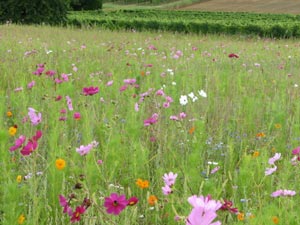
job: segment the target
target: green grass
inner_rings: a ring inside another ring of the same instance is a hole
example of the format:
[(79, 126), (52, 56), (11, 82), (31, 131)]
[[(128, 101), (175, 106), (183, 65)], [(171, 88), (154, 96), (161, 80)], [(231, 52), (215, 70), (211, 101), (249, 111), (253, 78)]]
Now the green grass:
[[(300, 219), (296, 207), (299, 203), (298, 166), (291, 165), (291, 151), (299, 145), (299, 116), (300, 110), (298, 81), (299, 39), (281, 40), (210, 35), (203, 36), (162, 33), (113, 32), (99, 29), (72, 29), (10, 25), (0, 27), (0, 67), (1, 74), (0, 93), (0, 125), (1, 166), (0, 187), (0, 224), (15, 224), (22, 213), (26, 218), (24, 224), (68, 224), (70, 220), (59, 204), (59, 195), (75, 194), (76, 198), (71, 201), (73, 209), (81, 204), (85, 196), (91, 200), (91, 205), (81, 217), (81, 224), (120, 224), (124, 225), (143, 224), (185, 224), (185, 219), (191, 211), (187, 198), (193, 195), (210, 195), (217, 200), (231, 200), (241, 213), (245, 214), (245, 221), (238, 221), (237, 216), (228, 212), (219, 211), (217, 219), (224, 224), (273, 224), (272, 217), (277, 216), (282, 224), (299, 224)], [(127, 208), (118, 216), (107, 214), (103, 205), (105, 198), (113, 192), (139, 197), (139, 204)], [(29, 156), (21, 156), (20, 150), (8, 151), (18, 136), (24, 135), (28, 138), (32, 137), (39, 128), (43, 133), (38, 148)], [(57, 79), (62, 73), (71, 74), (68, 82), (57, 84), (45, 74), (38, 76), (31, 74), (39, 63), (45, 63), (45, 70), (55, 70)], [(164, 196), (161, 189), (164, 185), (162, 176), (171, 171), (178, 174), (172, 195)], [(42, 122), (36, 126), (21, 121), (28, 112), (28, 106), (42, 113)], [(266, 177), (264, 173), (269, 166), (268, 161), (276, 152), (281, 153), (281, 159), (275, 163), (278, 168), (274, 174)], [(95, 140), (100, 144), (85, 156), (79, 155), (75, 150), (81, 145), (87, 145)], [(291, 189), (297, 192), (296, 196), (272, 198), (271, 193), (279, 189)], [(92, 96), (82, 96), (82, 87), (99, 86), (99, 93)], [(124, 84), (123, 79), (136, 78), (139, 88), (130, 86), (123, 92), (118, 91)], [(182, 106), (179, 102), (181, 95), (187, 95), (192, 92), (199, 98), (194, 103), (188, 96), (188, 105)], [(173, 98), (169, 108), (164, 108), (165, 97), (154, 94), (163, 87), (166, 95)], [(159, 113), (158, 122), (147, 127), (142, 122), (154, 113)], [(140, 189), (135, 183), (138, 178), (150, 181), (150, 188)], [(66, 167), (62, 170), (56, 169), (55, 162), (58, 158), (66, 160)], [(177, 115), (184, 111), (188, 117), (178, 121), (169, 120), (171, 115)], [(153, 209), (146, 199), (151, 195), (157, 195), (158, 201)], [(71, 96), (74, 111), (68, 111), (65, 96)], [(18, 126), (16, 136), (10, 136), (7, 129), (15, 124)], [(60, 109), (67, 109), (66, 121), (59, 121)], [(215, 166), (207, 162), (217, 162), (221, 169), (212, 175), (211, 171)], [(73, 112), (80, 112), (82, 118), (77, 121), (73, 119)], [(33, 80), (37, 83), (32, 89), (27, 89), (27, 84)], [(150, 95), (141, 101), (139, 95), (148, 91)], [(209, 97), (203, 98), (197, 93), (203, 89)], [(228, 58), (229, 53), (237, 53), (240, 58)], [(173, 58), (177, 51), (182, 52), (182, 57)], [(14, 92), (16, 87), (24, 87), (22, 92)], [(135, 103), (139, 103), (139, 112), (134, 111)], [(63, 97), (61, 101), (54, 101), (59, 94)], [(19, 174), (23, 179), (19, 184), (16, 179)], [(174, 221), (175, 214), (181, 217), (180, 221)], [(5, 116), (8, 111), (13, 113), (12, 117)], [(24, 52), (33, 51), (31, 55), (25, 56)], [(112, 80), (112, 86), (106, 86), (107, 82)], [(73, 69), (74, 65), (79, 69), (76, 73)], [(96, 162), (100, 159), (104, 162), (100, 165)], [(23, 178), (31, 173), (31, 179)], [(155, 46), (155, 51), (148, 46)], [(260, 156), (254, 157), (256, 151)]]

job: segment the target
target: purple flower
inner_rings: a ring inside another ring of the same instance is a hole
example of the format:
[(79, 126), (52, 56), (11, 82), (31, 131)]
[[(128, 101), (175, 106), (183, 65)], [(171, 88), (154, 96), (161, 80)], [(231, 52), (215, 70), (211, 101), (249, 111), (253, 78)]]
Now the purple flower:
[(174, 185), (177, 177), (179, 175), (177, 174), (172, 173), (174, 172), (169, 172), (169, 174), (165, 173), (163, 177), (162, 177), (166, 185), (170, 186), (170, 187)]
[(99, 88), (98, 87), (94, 87), (92, 86), (90, 87), (84, 87), (82, 91), (83, 91), (83, 93), (85, 96), (90, 95), (90, 96), (98, 93), (99, 92)]
[(31, 121), (32, 125), (36, 126), (37, 125), (42, 121), (42, 117), (41, 113), (39, 113), (37, 114), (35, 109), (32, 108), (28, 108), (29, 112), (28, 111), (28, 115)]
[(120, 195), (120, 197), (117, 193), (113, 193), (109, 196), (111, 197), (105, 197), (104, 207), (106, 207), (106, 212), (110, 214), (118, 215), (125, 209), (128, 204), (128, 202), (126, 199), (125, 195)]

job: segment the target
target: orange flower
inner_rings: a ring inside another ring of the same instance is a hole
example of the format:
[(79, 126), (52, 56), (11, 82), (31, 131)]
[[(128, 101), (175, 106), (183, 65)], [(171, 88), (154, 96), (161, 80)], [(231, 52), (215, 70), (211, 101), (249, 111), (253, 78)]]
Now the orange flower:
[(254, 151), (252, 155), (254, 158), (258, 157), (260, 154), (260, 152), (258, 151)]
[(237, 214), (237, 218), (239, 221), (243, 221), (245, 217), (244, 213), (241, 213), (241, 212)]
[(194, 126), (190, 128), (188, 132), (190, 133), (188, 134), (193, 134), (195, 130), (195, 127)]
[(136, 183), (138, 187), (142, 188), (143, 189), (150, 187), (149, 186), (149, 181), (147, 180), (143, 180), (139, 178), (140, 179), (137, 179)]
[(261, 133), (257, 133), (256, 136), (258, 138), (262, 138), (266, 136), (264, 132), (259, 132)]
[(274, 216), (273, 215), (272, 220), (274, 224), (278, 224), (279, 222), (279, 218), (276, 216)]
[(21, 214), (18, 219), (18, 224), (23, 224), (25, 220), (25, 216), (22, 214)]
[(59, 170), (63, 170), (65, 168), (66, 164), (65, 160), (64, 160), (60, 158), (56, 160), (55, 165), (56, 163), (56, 168)]
[(7, 113), (7, 117), (12, 117), (13, 115), (11, 111), (8, 111)]
[(145, 76), (145, 72), (143, 71), (141, 71), (140, 74), (141, 76)]
[(150, 195), (148, 198), (148, 203), (152, 206), (156, 204), (158, 200), (158, 198), (154, 195)]

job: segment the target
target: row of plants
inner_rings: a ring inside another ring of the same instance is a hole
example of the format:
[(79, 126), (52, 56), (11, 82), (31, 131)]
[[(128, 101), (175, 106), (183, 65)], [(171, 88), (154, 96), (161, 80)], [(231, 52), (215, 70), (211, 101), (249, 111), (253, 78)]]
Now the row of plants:
[(209, 12), (170, 11), (160, 10), (119, 10), (107, 12), (93, 11), (71, 12), (68, 16), (68, 24), (74, 26), (85, 26), (100, 27), (115, 30), (155, 31), (166, 31), (186, 33), (207, 34), (235, 34), (256, 35), (266, 37), (287, 38), (300, 36), (300, 16), (284, 14), (266, 14), (244, 13)]

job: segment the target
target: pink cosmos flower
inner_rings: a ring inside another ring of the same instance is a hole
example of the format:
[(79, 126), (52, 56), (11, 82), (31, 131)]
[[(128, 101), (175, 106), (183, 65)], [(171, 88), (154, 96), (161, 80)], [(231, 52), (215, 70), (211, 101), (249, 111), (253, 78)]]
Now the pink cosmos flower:
[(164, 96), (165, 94), (163, 90), (161, 89), (157, 91), (156, 94), (156, 95), (160, 96)]
[(31, 155), (31, 154), (37, 147), (38, 146), (37, 141), (31, 140), (29, 140), (27, 144), (24, 146), (20, 152), (23, 156), (27, 156)]
[(274, 165), (275, 162), (280, 159), (281, 155), (281, 153), (275, 153), (275, 155), (271, 158), (270, 158), (268, 162), (270, 165)]
[(49, 70), (45, 72), (46, 75), (50, 77), (52, 77), (57, 73), (53, 70)]
[(271, 197), (287, 196), (293, 196), (297, 193), (295, 191), (291, 190), (283, 189), (285, 190), (280, 189), (276, 191), (271, 194)]
[(267, 168), (265, 171), (265, 175), (267, 176), (272, 174), (277, 170), (277, 166), (273, 166), (275, 167)]
[(14, 151), (19, 148), (23, 145), (26, 139), (27, 138), (23, 135), (21, 135), (17, 140), (16, 138), (15, 145), (11, 147), (10, 148), (9, 150), (11, 151)]
[(65, 82), (69, 81), (69, 75), (67, 74), (63, 74), (65, 73), (61, 74), (61, 76), (64, 82), (65, 80)]
[(158, 114), (154, 113), (151, 117), (145, 120), (144, 121), (144, 126), (149, 126), (156, 123), (158, 120)]
[(78, 148), (76, 148), (76, 152), (77, 152), (82, 156), (87, 154), (92, 150), (93, 146), (92, 144), (88, 144), (87, 146), (82, 145)]
[(216, 211), (222, 206), (221, 202), (214, 200), (212, 200), (210, 195), (206, 196), (207, 197), (202, 196), (198, 197), (195, 195), (192, 196), (188, 198), (188, 202), (195, 208), (199, 207), (204, 209), (204, 211)]
[(186, 113), (182, 112), (179, 114), (179, 116), (182, 120), (183, 119), (186, 117)]
[(163, 187), (162, 188), (163, 194), (165, 195), (169, 195), (173, 192), (170, 186), (166, 185)]
[(165, 98), (168, 103), (172, 103), (173, 101), (172, 97), (168, 96), (165, 97), (167, 98)]
[(216, 166), (218, 167), (213, 168), (210, 173), (213, 174), (217, 172), (218, 170), (219, 172), (220, 166)]
[(238, 213), (238, 209), (237, 208), (233, 208), (233, 204), (232, 201), (226, 200), (224, 200), (224, 202), (221, 208), (219, 209), (223, 211), (229, 210), (228, 211), (235, 214)]
[(106, 207), (106, 212), (110, 214), (118, 215), (125, 209), (128, 204), (128, 199), (127, 201), (125, 195), (118, 195), (117, 193), (113, 193), (109, 196), (111, 197), (105, 197), (104, 207)]
[(66, 96), (66, 99), (69, 111), (73, 111), (72, 101), (70, 97), (68, 96)]
[(29, 89), (33, 89), (31, 88), (35, 85), (35, 81), (31, 81), (31, 82), (27, 84), (27, 88)]
[(132, 85), (136, 83), (136, 79), (132, 78), (131, 79), (127, 79), (123, 80), (124, 83), (130, 85)]
[(14, 91), (14, 92), (18, 92), (23, 91), (23, 87), (17, 87), (19, 88), (15, 88)]
[(169, 108), (170, 107), (170, 103), (168, 102), (164, 102), (163, 105), (164, 108)]
[(44, 64), (38, 64), (37, 67), (36, 71), (33, 72), (33, 74), (39, 76), (43, 73), (44, 69)]
[(162, 177), (166, 185), (170, 186), (170, 187), (174, 185), (177, 177), (178, 175), (179, 174), (175, 174), (172, 172), (167, 173), (169, 174), (165, 173), (163, 177)]
[(292, 154), (295, 155), (299, 155), (300, 151), (300, 146), (298, 146), (298, 147), (292, 150)]
[(173, 120), (178, 121), (180, 119), (176, 116), (175, 115), (171, 115), (170, 118), (170, 120)]
[(58, 95), (55, 99), (55, 101), (60, 101), (62, 98), (62, 96)]
[(92, 86), (90, 87), (84, 87), (82, 91), (85, 96), (90, 95), (90, 96), (98, 93), (99, 92), (99, 88), (98, 87), (94, 87)]
[(190, 214), (187, 219), (186, 224), (187, 225), (221, 225), (221, 223), (220, 221), (214, 222), (213, 221), (217, 216), (216, 212), (212, 210), (205, 211), (205, 209), (201, 207), (195, 207), (197, 208), (193, 208)]
[(42, 117), (41, 113), (39, 113), (37, 114), (35, 109), (32, 108), (28, 108), (29, 112), (28, 111), (28, 115), (31, 121), (32, 125), (36, 126), (37, 125), (42, 121)]
[(106, 86), (111, 86), (113, 84), (113, 80), (109, 81), (106, 83)]

